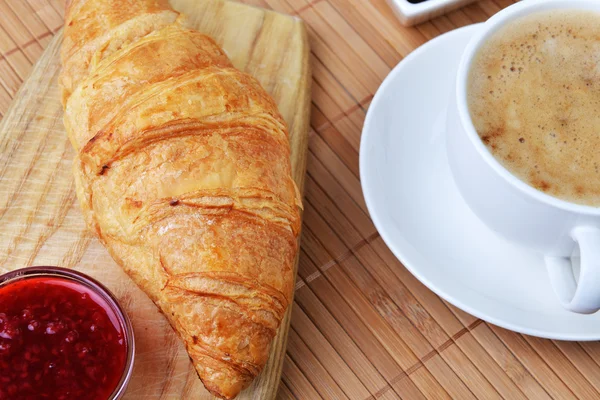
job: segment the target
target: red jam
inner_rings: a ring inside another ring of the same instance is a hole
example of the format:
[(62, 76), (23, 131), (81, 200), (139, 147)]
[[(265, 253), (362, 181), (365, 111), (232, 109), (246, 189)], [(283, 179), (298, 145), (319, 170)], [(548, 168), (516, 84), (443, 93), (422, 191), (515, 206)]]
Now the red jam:
[(68, 279), (56, 277), (32, 277), (18, 280), (0, 288), (0, 399), (78, 399), (107, 400), (118, 384), (124, 371), (127, 354), (126, 339), (117, 315), (106, 301), (87, 286)]

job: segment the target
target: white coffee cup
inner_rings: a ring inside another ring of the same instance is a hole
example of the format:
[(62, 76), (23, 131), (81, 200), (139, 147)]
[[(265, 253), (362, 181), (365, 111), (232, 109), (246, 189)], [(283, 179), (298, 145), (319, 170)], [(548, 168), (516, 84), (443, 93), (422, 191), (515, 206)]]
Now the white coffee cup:
[[(561, 303), (568, 310), (579, 313), (594, 313), (600, 309), (600, 208), (571, 203), (551, 196), (535, 189), (517, 178), (498, 162), (482, 142), (472, 123), (469, 113), (467, 99), (467, 79), (473, 59), (481, 45), (502, 26), (515, 19), (535, 12), (551, 10), (588, 10), (600, 12), (600, 0), (524, 0), (501, 11), (488, 20), (468, 45), (462, 57), (458, 71), (455, 91), (452, 95), (448, 112), (447, 152), (451, 169), (456, 183), (465, 201), (476, 215), (490, 228), (509, 241), (542, 253), (545, 257), (550, 280)], [(572, 267), (571, 255), (578, 250), (581, 258), (579, 275), (577, 280)]]

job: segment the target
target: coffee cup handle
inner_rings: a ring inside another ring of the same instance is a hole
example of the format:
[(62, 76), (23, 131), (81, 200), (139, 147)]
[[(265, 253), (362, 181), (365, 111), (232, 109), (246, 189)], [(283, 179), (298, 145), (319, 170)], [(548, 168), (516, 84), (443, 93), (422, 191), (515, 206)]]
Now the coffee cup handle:
[(575, 278), (570, 258), (564, 257), (545, 257), (547, 268), (552, 286), (564, 308), (573, 312), (585, 314), (590, 314), (600, 310), (600, 229), (592, 227), (580, 227), (573, 230), (572, 237), (579, 245), (581, 256), (580, 272), (578, 282)]

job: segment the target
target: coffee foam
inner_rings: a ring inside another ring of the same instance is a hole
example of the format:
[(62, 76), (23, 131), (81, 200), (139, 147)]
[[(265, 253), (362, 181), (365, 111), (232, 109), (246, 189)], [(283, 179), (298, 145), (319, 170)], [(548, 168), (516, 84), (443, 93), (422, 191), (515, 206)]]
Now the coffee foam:
[(477, 53), (469, 73), (468, 100), (471, 117), (478, 134), (491, 152), (509, 171), (532, 186), (558, 198), (585, 205), (600, 206), (600, 12), (555, 10), (533, 14), (514, 21), (493, 34)]

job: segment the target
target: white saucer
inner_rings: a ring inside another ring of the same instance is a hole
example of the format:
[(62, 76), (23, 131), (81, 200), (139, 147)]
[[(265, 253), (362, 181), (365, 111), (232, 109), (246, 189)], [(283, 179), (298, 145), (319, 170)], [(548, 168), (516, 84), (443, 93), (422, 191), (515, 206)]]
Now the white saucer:
[(475, 25), (452, 31), (429, 42), (412, 53), (393, 70), (380, 87), (369, 108), (362, 135), (360, 153), (360, 174), (367, 205), (376, 227), (390, 249), (416, 277), (439, 296), (474, 316), (508, 329), (535, 336), (565, 340), (600, 340), (600, 313), (593, 315), (578, 315), (564, 310), (552, 290), (541, 256), (505, 242), (480, 222), (463, 201), (454, 183), (448, 166), (445, 148), (445, 131), (446, 107), (462, 51), (479, 26)]

